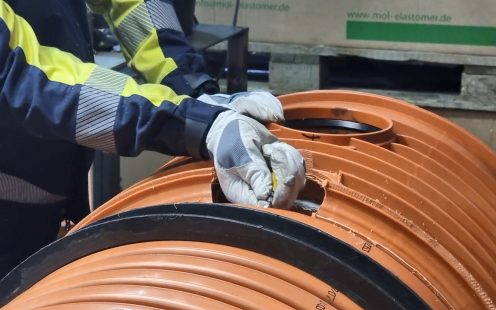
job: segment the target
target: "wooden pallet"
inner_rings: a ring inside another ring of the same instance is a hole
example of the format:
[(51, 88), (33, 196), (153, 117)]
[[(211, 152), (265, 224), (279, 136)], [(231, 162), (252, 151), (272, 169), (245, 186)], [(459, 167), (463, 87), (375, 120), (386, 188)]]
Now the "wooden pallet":
[[(301, 91), (325, 88), (326, 75), (327, 71), (323, 58), (331, 56), (356, 56), (379, 60), (404, 61), (414, 61), (430, 63), (462, 65), (464, 69), (461, 78), (461, 88), (459, 94), (451, 94), (431, 92), (398, 91), (371, 89), (357, 89), (359, 90), (399, 98), (430, 110), (458, 124), (474, 134), (496, 150), (496, 56), (488, 56), (409, 51), (364, 49), (323, 46), (309, 46), (290, 44), (278, 44), (249, 42), (249, 52), (271, 53), (269, 83), (260, 83), (249, 81), (248, 89), (266, 89), (277, 95)], [(216, 46), (218, 50), (223, 46)]]
[[(271, 91), (276, 94), (282, 94), (313, 89), (324, 89), (327, 70), (322, 59), (331, 56), (357, 56), (371, 59), (397, 61), (414, 61), (430, 63), (463, 65), (464, 69), (461, 82), (461, 90), (459, 95), (445, 96), (441, 94), (433, 93), (426, 94), (422, 93), (404, 92), (405, 99), (413, 100), (416, 104), (427, 107), (460, 109), (496, 112), (496, 56), (471, 55), (428, 52), (335, 47), (318, 45), (314, 46), (291, 44), (281, 44), (250, 42), (248, 51), (258, 53), (271, 53), (271, 58), (269, 68), (270, 72), (268, 85)], [(217, 45), (216, 49), (224, 49), (223, 45)]]
[(410, 101), (414, 99), (415, 103), (424, 106), (438, 108), (452, 108), (482, 111), (491, 111), (496, 112), (496, 56), (485, 56), (422, 52), (390, 50), (381, 50), (316, 46), (307, 46), (284, 44), (251, 43), (249, 50), (255, 52), (267, 52), (271, 53), (269, 86), (275, 93), (285, 93), (303, 90), (324, 88), (327, 70), (322, 59), (329, 56), (358, 56), (378, 60), (413, 61), (432, 63), (464, 65), (464, 70), (462, 74), (460, 95), (445, 97), (435, 93), (425, 94), (404, 93)]

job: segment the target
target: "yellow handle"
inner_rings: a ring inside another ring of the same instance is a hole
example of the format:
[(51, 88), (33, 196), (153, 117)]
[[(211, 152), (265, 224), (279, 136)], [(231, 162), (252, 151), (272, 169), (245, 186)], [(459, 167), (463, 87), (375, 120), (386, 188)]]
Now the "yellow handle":
[(274, 172), (272, 172), (272, 186), (274, 191), (277, 187), (277, 180), (276, 176)]

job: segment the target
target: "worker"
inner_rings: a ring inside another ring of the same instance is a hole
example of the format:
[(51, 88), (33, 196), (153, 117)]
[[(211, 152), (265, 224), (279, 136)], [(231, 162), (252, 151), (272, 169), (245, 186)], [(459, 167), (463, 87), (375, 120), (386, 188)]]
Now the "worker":
[(87, 176), (95, 149), (123, 156), (136, 156), (145, 149), (171, 155), (187, 155), (200, 159), (212, 159), (223, 191), (230, 202), (284, 208), (290, 207), (305, 182), (303, 159), (298, 151), (274, 137), (261, 123), (283, 121), (283, 114), (280, 102), (267, 92), (249, 92), (230, 96), (218, 94), (218, 86), (204, 71), (203, 59), (187, 42), (178, 23), (170, 0), (90, 0), (86, 2), (94, 12), (103, 14), (119, 40), (128, 64), (147, 82), (139, 84), (129, 76), (92, 64), (92, 50), (86, 16), (86, 7), (83, 0), (59, 1), (0, 0), (0, 278), (28, 256), (55, 239), (62, 219), (79, 220), (89, 212)]

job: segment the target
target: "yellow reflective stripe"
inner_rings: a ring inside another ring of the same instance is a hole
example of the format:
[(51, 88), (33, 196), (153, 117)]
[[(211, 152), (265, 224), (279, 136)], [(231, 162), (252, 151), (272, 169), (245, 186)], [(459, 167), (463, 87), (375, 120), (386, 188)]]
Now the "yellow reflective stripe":
[(142, 42), (134, 56), (129, 63), (129, 64), (144, 76), (147, 82), (152, 83), (160, 83), (162, 79), (176, 69), (177, 65), (171, 57), (166, 58), (163, 53), (158, 43), (158, 36), (157, 32), (154, 28), (149, 36)]
[[(63, 52), (60, 50), (55, 48), (40, 46), (38, 62), (36, 62), (36, 57), (31, 58), (33, 61), (28, 60), (28, 63), (41, 69), (47, 76), (49, 80), (62, 83), (73, 86), (77, 84), (83, 84), (89, 77), (97, 65), (90, 63), (84, 63), (79, 59), (73, 56), (72, 54)], [(21, 47), (25, 53), (27, 50)]]
[(129, 76), (119, 72), (101, 67), (95, 67), (90, 77), (85, 81), (84, 85), (98, 90), (120, 96), (127, 82), (130, 77)]
[(154, 105), (158, 107), (165, 101), (168, 101), (174, 104), (179, 105), (182, 100), (189, 97), (185, 95), (178, 96), (171, 88), (158, 84), (144, 84), (138, 85), (133, 79), (129, 78), (127, 82), (121, 95), (125, 97), (129, 97), (133, 95), (138, 95), (143, 97), (149, 101)]
[(144, 3), (143, 0), (134, 1), (126, 0), (111, 0), (111, 8), (108, 12), (108, 17), (112, 20), (114, 27), (118, 27), (119, 25), (135, 8)]
[(46, 74), (49, 80), (62, 83), (73, 86), (77, 84), (81, 84), (88, 79), (95, 66), (94, 64), (86, 64), (71, 54), (63, 52), (58, 49), (39, 45), (36, 36), (28, 23), (23, 18), (16, 15), (10, 7), (4, 1), (0, 1), (0, 18), (5, 22), (10, 33), (9, 47), (12, 49), (21, 48), (25, 55), (27, 63), (38, 68)]
[[(135, 34), (127, 34), (125, 38), (130, 39), (143, 35), (143, 41), (137, 43), (135, 51), (126, 49), (127, 43), (121, 42), (122, 49), (129, 66), (141, 74), (148, 83), (160, 83), (169, 74), (177, 68), (177, 65), (173, 59), (165, 56), (160, 46), (156, 28), (152, 28), (150, 33)], [(132, 11), (141, 11), (145, 2), (141, 0), (86, 0), (91, 8), (104, 15), (108, 23), (116, 34), (120, 34), (119, 40), (123, 39), (122, 35), (127, 31), (129, 27), (121, 27), (121, 33), (118, 28), (122, 26), (127, 17), (137, 13)], [(148, 9), (146, 9), (147, 17), (142, 14), (137, 14), (141, 17), (148, 19), (143, 21), (141, 25), (134, 25), (139, 29), (145, 29), (144, 25), (153, 25)]]
[(110, 19), (116, 28), (126, 16), (138, 6), (145, 2), (142, 0), (86, 0), (86, 2), (89, 7), (93, 12), (104, 15)]
[(122, 47), (126, 50), (128, 55), (134, 55), (139, 46), (148, 36), (154, 27), (150, 18), (146, 3), (138, 6), (126, 16), (122, 22), (118, 26), (114, 28), (114, 32), (120, 40)]
[(135, 80), (120, 73), (98, 67), (92, 63), (85, 63), (71, 54), (67, 53), (55, 48), (40, 46), (33, 31), (29, 25), (23, 18), (16, 16), (12, 9), (1, 0), (0, 1), (0, 17), (5, 23), (10, 33), (9, 47), (12, 49), (21, 48), (24, 52), (28, 64), (36, 67), (43, 71), (51, 81), (58, 82), (68, 85), (73, 86), (77, 84), (88, 84), (94, 87), (108, 92), (114, 90), (115, 86), (113, 82), (108, 81), (100, 85), (100, 82), (105, 82), (106, 77), (111, 79), (119, 85), (125, 81), (125, 85), (122, 90), (121, 96), (128, 97), (135, 95), (142, 96), (156, 106), (160, 106), (165, 100), (177, 105), (188, 96), (179, 96), (169, 87), (158, 84), (147, 84), (139, 85)]
[[(92, 11), (99, 14), (102, 14), (105, 18), (112, 31), (117, 34), (117, 38), (121, 41), (116, 30), (119, 26), (131, 13), (133, 11), (145, 2), (142, 0), (135, 1), (129, 0), (120, 1), (118, 0), (86, 0), (86, 2)], [(131, 51), (127, 50), (125, 45), (123, 42), (119, 42), (122, 48), (122, 52), (128, 62), (132, 58)]]

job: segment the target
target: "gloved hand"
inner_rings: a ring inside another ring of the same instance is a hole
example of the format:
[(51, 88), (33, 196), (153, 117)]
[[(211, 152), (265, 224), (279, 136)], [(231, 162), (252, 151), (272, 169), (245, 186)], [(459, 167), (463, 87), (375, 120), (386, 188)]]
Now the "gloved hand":
[[(287, 209), (291, 207), (299, 192), (305, 185), (305, 171), (303, 158), (299, 152), (291, 146), (279, 141), (270, 131), (257, 121), (232, 110), (220, 113), (209, 130), (206, 140), (207, 148), (214, 163), (221, 188), (229, 201), (236, 203), (255, 205), (262, 207), (272, 207)], [(272, 172), (274, 175), (274, 184)]]
[(263, 123), (274, 122), (284, 122), (284, 116), (281, 102), (274, 96), (270, 93), (265, 91), (253, 91), (251, 92), (242, 92), (231, 95), (221, 94), (208, 95), (204, 94), (197, 98), (199, 100), (207, 103), (213, 105), (223, 106), (247, 116), (249, 116)]

